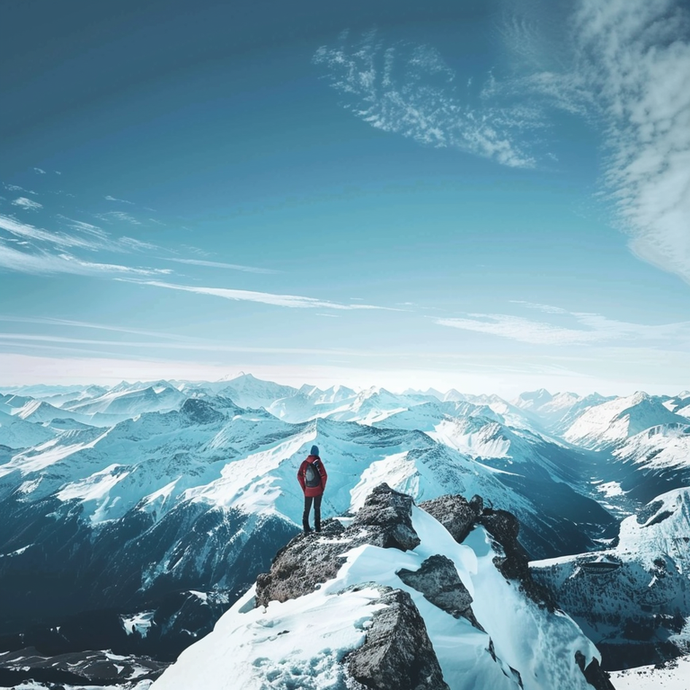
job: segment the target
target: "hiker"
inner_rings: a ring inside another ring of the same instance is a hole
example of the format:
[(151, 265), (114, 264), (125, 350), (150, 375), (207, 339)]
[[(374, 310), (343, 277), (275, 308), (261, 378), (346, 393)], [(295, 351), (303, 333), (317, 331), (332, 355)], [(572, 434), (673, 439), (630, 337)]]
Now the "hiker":
[(309, 516), (313, 501), (315, 532), (321, 532), (321, 503), (327, 480), (327, 473), (319, 455), (319, 447), (313, 444), (309, 456), (301, 463), (297, 476), (305, 497), (304, 503), (303, 526), (305, 535), (310, 533)]

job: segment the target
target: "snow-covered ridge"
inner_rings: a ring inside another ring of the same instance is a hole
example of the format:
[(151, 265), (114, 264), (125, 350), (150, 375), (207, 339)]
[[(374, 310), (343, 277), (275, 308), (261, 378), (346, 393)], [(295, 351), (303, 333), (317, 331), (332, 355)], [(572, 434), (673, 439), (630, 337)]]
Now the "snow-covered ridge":
[[(298, 687), (305, 690), (360, 686), (354, 684), (368, 678), (368, 688), (386, 687), (463, 690), (550, 690), (557, 688), (592, 690), (576, 659), (587, 667), (600, 658), (596, 649), (567, 616), (550, 612), (528, 599), (515, 582), (507, 581), (494, 564), (501, 549), (483, 527), (477, 527), (459, 544), (431, 514), (412, 506), (407, 527), (400, 497), (385, 486), (376, 488), (372, 499), (383, 511), (371, 511), (344, 532), (334, 521), (320, 535), (298, 536), (279, 556), (289, 560), (291, 548), (305, 570), (291, 586), (289, 579), (281, 582), (281, 573), (289, 571), (280, 562), (222, 617), (211, 634), (185, 651), (154, 685), (154, 690), (181, 690), (196, 686), (211, 690), (227, 690), (229, 679), (245, 690), (275, 687)], [(385, 627), (380, 618), (393, 603), (387, 592), (408, 594), (426, 629), (417, 626), (412, 644), (399, 627)], [(434, 595), (423, 582), (408, 576), (435, 568), (448, 567), (446, 576), (457, 580), (454, 590)], [(397, 660), (391, 668), (379, 651), (368, 664), (358, 650), (373, 644)], [(330, 549), (326, 561), (337, 560), (334, 576), (324, 576), (320, 570), (321, 550)], [(386, 685), (377, 682), (376, 672), (382, 663), (387, 673)], [(267, 596), (267, 586), (279, 599), (257, 604)], [(386, 533), (403, 535), (400, 541), (387, 542)], [(465, 613), (454, 612), (453, 605), (461, 600)], [(422, 663), (431, 668), (418, 678)], [(595, 687), (611, 688), (605, 682)], [(429, 641), (433, 651), (425, 651)], [(368, 498), (362, 510), (367, 512)]]
[(567, 440), (587, 447), (598, 448), (618, 443), (651, 427), (662, 424), (683, 423), (685, 419), (667, 409), (661, 401), (641, 391), (631, 396), (612, 400), (590, 408), (583, 412), (567, 430), (564, 435)]

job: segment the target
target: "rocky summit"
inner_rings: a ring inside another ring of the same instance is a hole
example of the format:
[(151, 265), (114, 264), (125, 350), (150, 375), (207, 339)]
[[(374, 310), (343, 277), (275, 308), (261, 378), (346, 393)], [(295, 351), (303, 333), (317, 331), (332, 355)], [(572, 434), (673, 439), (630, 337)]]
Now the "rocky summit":
[(551, 690), (555, 688), (612, 690), (612, 685), (600, 667), (598, 651), (570, 618), (558, 610), (549, 590), (531, 580), (525, 554), (519, 544), (519, 523), (510, 513), (485, 507), (481, 497), (444, 496), (417, 506), (411, 497), (382, 484), (375, 487), (355, 516), (326, 520), (320, 533), (299, 534), (276, 554), (269, 571), (258, 576), (255, 586), (223, 616), (212, 634), (187, 649), (153, 686), (154, 690), (182, 690), (194, 686), (213, 690), (231, 687), (222, 679), (234, 678), (235, 687), (363, 690)]

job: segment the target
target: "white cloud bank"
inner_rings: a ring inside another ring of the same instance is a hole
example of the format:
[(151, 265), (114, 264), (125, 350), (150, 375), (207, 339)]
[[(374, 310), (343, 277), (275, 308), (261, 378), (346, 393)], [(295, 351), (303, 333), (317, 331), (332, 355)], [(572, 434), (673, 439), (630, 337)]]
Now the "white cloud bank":
[(615, 224), (631, 237), (630, 248), (639, 258), (690, 282), (690, 8), (677, 0), (577, 0), (568, 16), (545, 24), (543, 17), (552, 17), (553, 5), (545, 0), (524, 0), (508, 4), (502, 35), (516, 72), (495, 88), (504, 93), (522, 93), (523, 99), (544, 99), (556, 107), (586, 118), (600, 133), (603, 153), (602, 198), (612, 205)]
[(621, 224), (632, 235), (631, 248), (641, 258), (690, 282), (690, 11), (672, 0), (613, 0), (603, 3), (592, 0), (583, 0), (576, 17), (580, 54), (590, 61), (584, 63), (603, 100), (607, 125), (605, 142), (609, 154), (605, 170), (606, 183), (613, 197)]

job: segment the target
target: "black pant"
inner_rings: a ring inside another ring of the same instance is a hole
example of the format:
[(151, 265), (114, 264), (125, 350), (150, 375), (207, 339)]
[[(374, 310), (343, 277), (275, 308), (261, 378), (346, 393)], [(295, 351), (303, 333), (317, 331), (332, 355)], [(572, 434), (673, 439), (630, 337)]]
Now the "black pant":
[(321, 510), (322, 494), (314, 497), (305, 496), (303, 519), (303, 527), (305, 532), (310, 531), (309, 520), (309, 516), (313, 500), (314, 510), (314, 519), (315, 529), (318, 533), (321, 528)]

